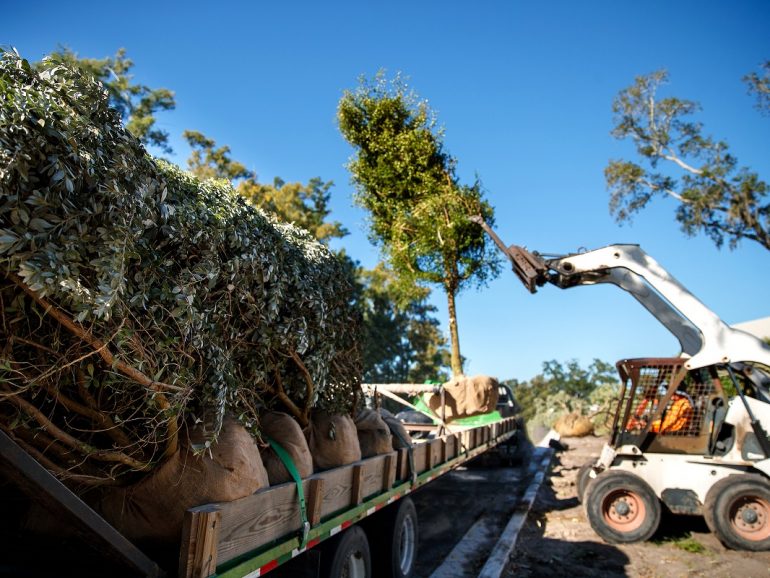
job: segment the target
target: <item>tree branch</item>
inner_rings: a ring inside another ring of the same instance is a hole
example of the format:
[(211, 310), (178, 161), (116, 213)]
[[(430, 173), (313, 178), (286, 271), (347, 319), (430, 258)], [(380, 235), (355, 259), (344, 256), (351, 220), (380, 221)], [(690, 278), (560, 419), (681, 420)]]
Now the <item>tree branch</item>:
[(307, 368), (297, 353), (293, 349), (290, 353), (293, 360), (302, 373), (306, 383), (306, 400), (304, 409), (302, 413), (305, 421), (307, 421), (311, 407), (313, 394), (315, 386), (312, 377)]
[(308, 426), (308, 420), (304, 414), (290, 398), (286, 395), (280, 375), (277, 369), (273, 371), (277, 387), (270, 386), (269, 384), (266, 384), (268, 391), (277, 397), (283, 403), (286, 408), (297, 420), (303, 429)]
[(167, 391), (178, 392), (185, 392), (185, 388), (164, 383), (153, 380), (138, 370), (115, 358), (104, 343), (94, 336), (87, 330), (71, 319), (62, 311), (52, 304), (45, 298), (40, 296), (26, 285), (23, 280), (13, 273), (9, 273), (9, 278), (35, 301), (45, 309), (45, 313), (50, 315), (73, 334), (93, 347), (106, 363), (134, 381), (157, 392)]
[[(45, 309), (45, 313), (50, 315), (72, 333), (95, 349), (106, 363), (134, 381), (156, 392), (154, 398), (161, 410), (166, 411), (172, 406), (162, 391), (183, 392), (187, 389), (153, 380), (138, 370), (115, 358), (107, 346), (59, 309), (42, 297), (26, 285), (23, 280), (13, 273), (9, 273), (9, 278), (36, 302)], [(178, 425), (175, 414), (167, 419), (168, 437), (167, 445), (163, 456), (168, 457), (178, 449)]]
[(19, 396), (8, 396), (7, 399), (32, 418), (47, 432), (66, 445), (86, 456), (100, 461), (121, 463), (137, 471), (145, 471), (150, 468), (150, 464), (139, 461), (121, 452), (116, 452), (97, 449), (73, 437), (62, 430), (52, 422), (36, 407)]

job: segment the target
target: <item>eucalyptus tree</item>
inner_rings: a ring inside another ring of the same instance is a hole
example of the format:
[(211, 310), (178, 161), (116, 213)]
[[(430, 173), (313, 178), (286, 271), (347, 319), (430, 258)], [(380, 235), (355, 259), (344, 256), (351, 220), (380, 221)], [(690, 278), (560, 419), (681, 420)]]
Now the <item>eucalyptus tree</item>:
[(419, 284), (437, 284), (446, 291), (451, 343), (451, 368), (454, 374), (463, 373), (457, 323), (456, 296), (464, 286), (483, 283), (499, 271), (499, 262), (493, 246), (487, 241), (481, 228), (469, 220), (470, 215), (480, 214), (489, 222), (493, 220), (493, 208), (484, 200), (479, 182), (469, 186), (461, 184), (455, 172), (456, 160), (444, 150), (443, 136), (427, 103), (418, 99), (398, 77), (390, 81), (379, 73), (372, 82), (363, 77), (355, 90), (345, 92), (339, 103), (337, 115), (340, 132), (354, 148), (355, 154), (348, 164), (356, 190), (355, 201), (369, 212), (370, 239), (377, 244), (396, 275), (401, 290), (405, 292)]
[[(726, 239), (733, 249), (741, 239), (752, 240), (770, 250), (770, 207), (767, 182), (749, 168), (739, 166), (737, 158), (731, 153), (726, 142), (704, 135), (702, 124), (691, 119), (701, 109), (697, 102), (672, 97), (658, 98), (658, 90), (669, 78), (663, 70), (635, 78), (634, 84), (619, 93), (613, 104), (614, 121), (613, 136), (619, 139), (631, 139), (642, 163), (623, 160), (612, 160), (605, 169), (605, 177), (610, 193), (610, 210), (619, 222), (630, 221), (633, 215), (643, 209), (656, 197), (666, 197), (676, 202), (676, 219), (687, 236), (703, 231), (720, 247)], [(744, 79), (757, 100), (756, 107), (763, 113), (770, 111), (770, 60), (761, 67), (761, 72), (747, 75)]]

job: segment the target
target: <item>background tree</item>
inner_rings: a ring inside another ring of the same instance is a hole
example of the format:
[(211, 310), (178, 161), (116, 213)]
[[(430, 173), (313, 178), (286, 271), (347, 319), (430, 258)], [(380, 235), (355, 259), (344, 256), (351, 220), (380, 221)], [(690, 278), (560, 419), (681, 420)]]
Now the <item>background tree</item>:
[(770, 60), (763, 63), (760, 67), (760, 73), (754, 72), (747, 74), (743, 79), (749, 85), (749, 93), (754, 95), (757, 100), (755, 107), (763, 114), (770, 112)]
[(399, 295), (393, 273), (381, 263), (372, 270), (359, 269), (358, 275), (362, 286), (363, 348), (364, 381), (372, 383), (420, 383), (430, 379), (446, 380), (449, 357), (446, 342), (439, 329), (439, 323), (433, 316), (435, 307), (427, 303), (428, 289), (423, 289), (421, 297), (404, 299)]
[(456, 297), (461, 288), (472, 283), (482, 283), (499, 271), (499, 262), (494, 247), (488, 244), (481, 228), (467, 219), (469, 215), (482, 214), (488, 223), (493, 220), (492, 208), (483, 198), (479, 183), (469, 186), (460, 184), (455, 173), (456, 160), (443, 150), (443, 132), (437, 128), (432, 114), (426, 103), (407, 90), (398, 77), (389, 83), (381, 73), (372, 82), (362, 79), (357, 90), (345, 92), (338, 106), (338, 123), (342, 135), (354, 147), (356, 154), (348, 166), (357, 190), (355, 201), (370, 214), (370, 239), (379, 246), (396, 276), (396, 282), (404, 292), (418, 284), (438, 284), (446, 292), (451, 343), (451, 367), (454, 374), (463, 373), (456, 312)]
[(587, 368), (582, 368), (577, 360), (571, 360), (564, 363), (554, 360), (544, 361), (542, 373), (535, 376), (529, 381), (521, 382), (514, 380), (507, 382), (512, 388), (516, 399), (522, 407), (522, 415), (527, 419), (534, 419), (538, 412), (560, 409), (551, 397), (560, 400), (571, 399), (570, 405), (576, 407), (589, 401), (596, 390), (608, 386), (615, 387), (618, 382), (614, 365), (595, 358)]
[[(733, 249), (741, 239), (750, 239), (770, 250), (770, 205), (767, 200), (768, 186), (755, 172), (740, 166), (726, 144), (703, 134), (701, 124), (689, 118), (701, 108), (695, 102), (671, 97), (658, 99), (657, 90), (668, 78), (666, 71), (658, 71), (648, 75), (637, 77), (633, 85), (620, 92), (613, 103), (614, 123), (613, 136), (619, 139), (630, 138), (635, 145), (637, 152), (648, 168), (634, 162), (619, 160), (612, 160), (605, 170), (606, 182), (611, 193), (610, 210), (620, 222), (629, 220), (656, 196), (664, 196), (677, 201), (676, 217), (685, 233), (691, 236), (702, 230), (720, 247), (726, 238)], [(770, 61), (763, 65), (763, 75), (753, 74), (744, 78), (757, 98), (757, 108), (764, 112), (770, 110)]]
[(187, 161), (187, 167), (189, 171), (201, 180), (210, 179), (228, 179), (236, 186), (239, 181), (256, 179), (256, 174), (248, 169), (241, 163), (231, 159), (229, 146), (217, 146), (214, 140), (209, 138), (197, 131), (184, 130), (183, 137), (191, 148), (191, 154)]
[(186, 130), (183, 135), (192, 150), (187, 162), (188, 170), (201, 179), (220, 178), (230, 180), (238, 192), (256, 206), (275, 214), (283, 221), (291, 222), (307, 230), (323, 243), (333, 238), (342, 238), (348, 233), (339, 221), (329, 221), (330, 210), (328, 206), (332, 181), (324, 182), (318, 177), (312, 178), (307, 184), (297, 183), (286, 183), (276, 176), (272, 185), (259, 183), (256, 174), (241, 163), (232, 159), (230, 149), (227, 145), (217, 146), (216, 142), (197, 131)]
[(157, 128), (156, 112), (175, 109), (174, 93), (166, 88), (155, 89), (133, 82), (133, 76), (130, 72), (134, 64), (127, 56), (125, 48), (120, 48), (113, 57), (106, 57), (101, 59), (83, 58), (67, 47), (60, 47), (48, 57), (53, 60), (76, 66), (93, 76), (103, 84), (108, 94), (110, 106), (119, 113), (125, 127), (146, 146), (154, 146), (166, 153), (171, 153), (172, 149), (168, 143), (169, 136), (167, 131)]
[(332, 181), (325, 182), (319, 177), (312, 178), (305, 184), (297, 182), (287, 183), (276, 176), (272, 185), (258, 183), (254, 180), (245, 180), (237, 188), (238, 192), (254, 204), (279, 215), (288, 222), (292, 222), (309, 231), (321, 242), (327, 242), (333, 238), (343, 238), (348, 232), (340, 222), (327, 220), (330, 214), (329, 204)]

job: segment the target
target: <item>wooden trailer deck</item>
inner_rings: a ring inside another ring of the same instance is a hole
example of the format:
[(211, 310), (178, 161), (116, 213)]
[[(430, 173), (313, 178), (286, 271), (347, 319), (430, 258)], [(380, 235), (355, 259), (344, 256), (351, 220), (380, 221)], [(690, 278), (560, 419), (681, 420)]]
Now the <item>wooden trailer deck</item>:
[(292, 482), (263, 489), (250, 496), (231, 502), (205, 505), (189, 510), (186, 515), (180, 556), (179, 575), (186, 578), (261, 576), (362, 519), (513, 436), (517, 427), (515, 418), (506, 418), (492, 424), (480, 426), (428, 440), (418, 440), (410, 450), (404, 449), (366, 459), (356, 463), (318, 473), (301, 481), (306, 503), (306, 515), (309, 526), (305, 537), (296, 484)]

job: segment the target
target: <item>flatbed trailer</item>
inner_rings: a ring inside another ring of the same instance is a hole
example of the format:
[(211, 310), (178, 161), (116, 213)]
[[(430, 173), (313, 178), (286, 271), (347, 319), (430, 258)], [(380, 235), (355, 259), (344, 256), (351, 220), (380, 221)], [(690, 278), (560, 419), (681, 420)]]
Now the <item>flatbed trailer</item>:
[[(202, 505), (186, 511), (179, 555), (178, 576), (186, 578), (229, 578), (262, 576), (290, 561), (319, 548), (334, 556), (331, 539), (357, 524), (381, 512), (396, 511), (398, 504), (412, 492), (515, 436), (518, 428), (517, 418), (509, 417), (491, 424), (467, 428), (430, 439), (416, 441), (409, 447), (315, 474), (301, 481), (301, 495), (298, 483), (292, 482), (266, 488), (244, 498), (230, 502)], [(38, 464), (5, 437), (0, 447), (0, 466), (34, 498), (45, 493), (47, 503), (61, 506), (64, 501), (81, 502), (62, 508), (80, 522), (80, 526), (98, 536), (115, 558), (136, 571), (136, 575), (164, 576), (164, 571), (129, 542)], [(374, 549), (383, 546), (373, 543)]]

